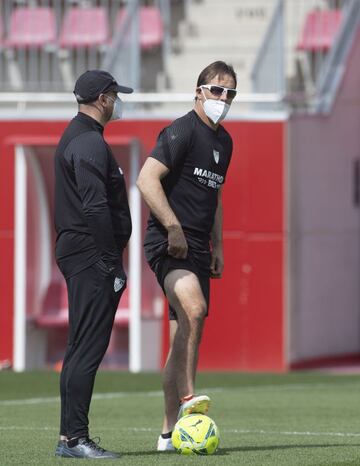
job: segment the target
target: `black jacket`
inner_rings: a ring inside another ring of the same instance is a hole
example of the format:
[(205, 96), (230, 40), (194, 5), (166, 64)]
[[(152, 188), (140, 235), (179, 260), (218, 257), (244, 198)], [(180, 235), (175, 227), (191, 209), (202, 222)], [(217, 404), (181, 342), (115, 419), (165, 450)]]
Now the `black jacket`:
[(131, 220), (124, 177), (117, 164), (110, 148), (103, 138), (103, 127), (94, 119), (84, 114), (79, 112), (66, 129), (58, 145), (55, 156), (55, 225), (57, 234), (56, 249), (56, 260), (65, 277), (72, 276), (101, 259), (105, 263), (109, 270), (116, 268), (121, 260), (122, 252), (128, 241), (131, 234)]

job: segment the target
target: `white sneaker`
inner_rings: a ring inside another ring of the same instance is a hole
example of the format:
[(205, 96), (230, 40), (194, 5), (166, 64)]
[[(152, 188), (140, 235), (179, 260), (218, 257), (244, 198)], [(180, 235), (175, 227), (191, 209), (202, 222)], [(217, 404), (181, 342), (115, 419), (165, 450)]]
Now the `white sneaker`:
[(175, 449), (172, 443), (172, 442), (171, 438), (165, 439), (160, 435), (158, 439), (157, 446), (157, 451), (175, 451)]
[(187, 415), (195, 413), (204, 414), (208, 412), (210, 404), (210, 398), (205, 395), (194, 395), (191, 399), (182, 403), (179, 409), (178, 418), (179, 419)]

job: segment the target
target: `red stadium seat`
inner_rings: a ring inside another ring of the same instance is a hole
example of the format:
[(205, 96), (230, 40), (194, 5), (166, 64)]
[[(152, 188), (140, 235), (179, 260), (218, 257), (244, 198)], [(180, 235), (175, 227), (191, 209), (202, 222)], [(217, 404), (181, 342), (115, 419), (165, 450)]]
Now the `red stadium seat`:
[(51, 8), (43, 7), (20, 7), (13, 10), (11, 14), (8, 35), (5, 45), (9, 47), (18, 48), (39, 48), (45, 45), (54, 44), (56, 40), (56, 25), (55, 14)]
[[(139, 15), (140, 43), (141, 49), (146, 50), (152, 49), (161, 46), (164, 34), (162, 17), (159, 8), (151, 6), (142, 6), (139, 11)], [(116, 24), (118, 28), (121, 26), (125, 18), (125, 9), (120, 9), (117, 16)]]
[(42, 328), (56, 328), (67, 327), (68, 323), (68, 300), (66, 283), (57, 272), (56, 275), (51, 282), (47, 290), (43, 303), (41, 312), (36, 316), (35, 321), (37, 325)]
[(337, 32), (338, 32), (342, 18), (342, 14), (341, 10), (324, 10), (320, 11), (313, 11), (307, 15), (301, 37), (297, 46), (298, 50), (308, 51), (312, 52), (319, 51), (326, 51), (331, 47)]
[[(68, 326), (68, 299), (66, 283), (56, 266), (54, 265), (51, 282), (44, 297), (41, 312), (36, 316), (34, 318), (36, 325), (41, 328), (64, 328)], [(127, 326), (129, 319), (129, 310), (128, 287), (122, 297), (115, 316), (115, 326), (118, 327)]]
[(115, 327), (120, 327), (127, 326), (129, 321), (129, 288), (126, 288), (122, 296), (115, 316), (115, 320), (114, 323)]
[(67, 10), (64, 18), (60, 35), (59, 43), (62, 48), (86, 48), (103, 45), (109, 43), (109, 26), (107, 13), (105, 8), (101, 7), (89, 7), (85, 8), (73, 7)]
[(0, 48), (3, 42), (3, 32), (4, 34), (3, 25), (3, 20), (1, 16), (0, 17)]

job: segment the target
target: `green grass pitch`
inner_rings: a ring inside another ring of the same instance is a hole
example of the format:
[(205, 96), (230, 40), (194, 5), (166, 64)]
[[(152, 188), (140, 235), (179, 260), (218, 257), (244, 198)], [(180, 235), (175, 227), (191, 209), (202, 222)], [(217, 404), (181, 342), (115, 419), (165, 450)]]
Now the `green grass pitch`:
[[(122, 372), (100, 372), (97, 377), (90, 419), (91, 435), (101, 437), (101, 444), (106, 448), (122, 452), (123, 456), (118, 460), (108, 460), (113, 464), (122, 464), (128, 466), (174, 465), (265, 466), (269, 465), (282, 466), (350, 466), (360, 465), (360, 376), (341, 376), (316, 373), (296, 373), (284, 375), (264, 374), (221, 374), (205, 373), (199, 374), (197, 382), (198, 392), (210, 394), (212, 401), (210, 415), (217, 423), (221, 435), (220, 448), (215, 455), (208, 457), (187, 457), (172, 453), (156, 453), (155, 447), (162, 419), (161, 379), (159, 374), (132, 375)], [(18, 374), (4, 371), (0, 373), (0, 466), (79, 464), (79, 460), (63, 459), (54, 457), (54, 451), (57, 440), (59, 408), (58, 389), (58, 374), (51, 372), (33, 372)]]

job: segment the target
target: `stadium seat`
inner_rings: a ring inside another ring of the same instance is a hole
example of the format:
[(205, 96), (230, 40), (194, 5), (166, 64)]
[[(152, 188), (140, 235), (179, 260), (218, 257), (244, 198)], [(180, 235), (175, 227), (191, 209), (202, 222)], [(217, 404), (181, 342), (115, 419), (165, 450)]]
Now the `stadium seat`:
[(115, 327), (119, 327), (128, 326), (129, 320), (129, 288), (126, 288), (121, 298), (115, 317), (114, 325)]
[(5, 81), (3, 73), (4, 73), (3, 54), (3, 37), (4, 33), (3, 24), (3, 19), (1, 15), (0, 16), (0, 82), (4, 82)]
[(54, 265), (52, 273), (52, 279), (43, 300), (41, 312), (36, 316), (35, 321), (36, 325), (42, 328), (58, 328), (67, 327), (68, 323), (68, 300), (66, 284), (56, 267)]
[[(140, 8), (139, 13), (140, 45), (142, 50), (148, 50), (162, 46), (164, 33), (162, 17), (159, 8), (151, 6), (144, 6)], [(118, 13), (115, 27), (120, 28), (125, 19), (126, 11), (123, 7)]]
[[(54, 265), (52, 272), (52, 279), (43, 300), (42, 308), (39, 314), (34, 319), (37, 326), (41, 328), (64, 328), (68, 326), (68, 299), (66, 283), (62, 277), (56, 265)], [(128, 287), (122, 297), (117, 312), (116, 312), (114, 325), (117, 327), (127, 326), (129, 319), (129, 310)]]
[(5, 44), (7, 47), (18, 48), (39, 48), (51, 44), (55, 44), (56, 40), (56, 25), (55, 14), (51, 8), (43, 7), (18, 7), (12, 11), (10, 19), (9, 30)]
[[(164, 27), (162, 17), (159, 8), (152, 6), (142, 6), (139, 10), (139, 44), (141, 52), (141, 67), (140, 86), (143, 92), (150, 92), (156, 90), (158, 85), (157, 81), (158, 75), (164, 71), (163, 55)], [(122, 28), (126, 19), (126, 8), (119, 9), (114, 25), (114, 36), (116, 39), (116, 31)]]
[(0, 16), (0, 82), (4, 83), (5, 82), (4, 71), (4, 65), (3, 60), (4, 62), (3, 55), (3, 31), (3, 20), (1, 14)]
[(342, 18), (342, 14), (341, 10), (324, 10), (320, 11), (314, 11), (308, 14), (306, 18), (301, 37), (296, 48), (299, 50), (312, 52), (319, 51), (327, 51), (331, 47), (337, 32), (338, 32)]
[(3, 32), (4, 34), (3, 27), (3, 20), (0, 14), (0, 48), (2, 47), (3, 43)]
[(63, 48), (86, 48), (108, 44), (110, 38), (108, 18), (106, 9), (102, 7), (73, 7), (68, 9), (65, 15), (62, 26), (59, 41), (59, 45)]

